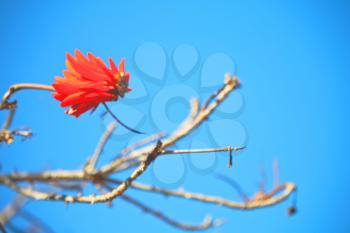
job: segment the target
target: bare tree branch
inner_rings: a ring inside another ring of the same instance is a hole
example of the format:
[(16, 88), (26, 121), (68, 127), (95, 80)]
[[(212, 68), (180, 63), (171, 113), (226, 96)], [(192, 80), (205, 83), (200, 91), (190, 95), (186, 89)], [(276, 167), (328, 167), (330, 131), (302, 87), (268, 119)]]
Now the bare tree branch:
[(202, 153), (219, 152), (226, 152), (243, 150), (245, 147), (246, 146), (243, 146), (239, 147), (231, 147), (217, 148), (199, 149), (186, 149), (168, 150), (164, 150), (160, 153), (163, 154), (185, 154)]
[[(131, 185), (132, 188), (138, 189), (144, 191), (162, 194), (166, 196), (173, 196), (197, 201), (202, 202), (215, 204), (233, 209), (250, 210), (255, 209), (272, 206), (277, 204), (287, 199), (296, 189), (295, 184), (287, 182), (275, 188), (266, 194), (265, 198), (257, 200), (253, 198), (246, 202), (235, 202), (225, 199), (219, 197), (211, 196), (199, 193), (195, 193), (187, 192), (183, 190), (171, 190), (143, 184), (134, 181)], [(113, 179), (106, 179), (106, 181), (111, 182), (120, 183), (120, 181)], [(281, 192), (281, 194), (275, 195)]]
[[(205, 108), (202, 108), (200, 112), (192, 119), (193, 115), (193, 110), (187, 119), (185, 119), (178, 129), (173, 132), (168, 138), (162, 140), (163, 144), (163, 149), (174, 144), (179, 140), (188, 135), (196, 128), (204, 122), (210, 114), (212, 114), (215, 110), (233, 90), (239, 87), (239, 81), (236, 77), (232, 78), (228, 75), (226, 78), (225, 83), (221, 89), (220, 93), (217, 93), (215, 101), (209, 105)], [(106, 165), (101, 168), (101, 173), (106, 174), (120, 170), (117, 168), (122, 164), (128, 161), (135, 159), (140, 159), (145, 156), (151, 151), (154, 145), (149, 146), (138, 150), (133, 151), (127, 158), (118, 158), (110, 163)]]
[(29, 137), (31, 136), (31, 132), (17, 131), (13, 131), (9, 130), (15, 114), (17, 102), (15, 101), (14, 101), (10, 103), (8, 101), (11, 96), (16, 92), (21, 90), (30, 89), (43, 90), (54, 91), (53, 87), (49, 85), (35, 84), (25, 83), (21, 83), (23, 84), (18, 84), (12, 85), (4, 95), (0, 103), (0, 110), (8, 109), (9, 111), (8, 115), (4, 124), (3, 125), (2, 129), (0, 131), (0, 143), (5, 142), (6, 144), (10, 144), (14, 141), (14, 136), (18, 135), (24, 137)]
[(88, 203), (92, 204), (102, 202), (108, 202), (119, 196), (124, 193), (124, 192), (131, 184), (134, 180), (138, 177), (147, 169), (151, 162), (153, 162), (160, 153), (160, 149), (162, 148), (162, 143), (159, 141), (154, 149), (148, 156), (132, 174), (123, 182), (117, 187), (113, 189), (109, 192), (104, 194), (99, 195), (93, 194), (95, 195), (83, 196), (75, 196), (65, 195), (53, 193), (48, 193), (40, 191), (34, 190), (30, 187), (20, 187), (14, 182), (8, 178), (4, 178), (2, 181), (8, 186), (15, 190), (17, 192), (25, 196), (30, 197), (37, 200), (44, 200), (61, 201), (69, 203), (76, 203), (74, 202), (83, 203)]
[(95, 151), (93, 156), (87, 161), (84, 167), (84, 171), (88, 173), (92, 173), (96, 172), (95, 167), (96, 164), (103, 150), (106, 143), (116, 127), (116, 123), (114, 122), (112, 122), (107, 128), (103, 135), (102, 136)]
[(0, 110), (3, 109), (11, 109), (14, 105), (12, 104), (16, 104), (15, 102), (9, 103), (8, 101), (11, 96), (16, 92), (22, 90), (28, 89), (41, 90), (54, 91), (54, 89), (51, 85), (47, 85), (28, 83), (22, 83), (18, 84), (12, 85), (4, 95), (1, 102), (0, 106)]
[[(197, 99), (192, 100), (190, 112), (177, 129), (164, 138), (165, 133), (158, 133), (145, 138), (122, 150), (114, 159), (100, 167), (96, 166), (106, 144), (116, 126), (114, 123), (110, 124), (102, 136), (92, 156), (88, 158), (82, 170), (62, 170), (38, 172), (15, 172), (7, 174), (0, 174), (0, 183), (27, 197), (38, 200), (60, 201), (70, 203), (110, 203), (114, 199), (119, 197), (167, 223), (172, 226), (187, 230), (204, 230), (214, 225), (211, 219), (197, 225), (193, 225), (181, 223), (129, 196), (123, 193), (129, 188), (206, 203), (214, 204), (240, 210), (250, 210), (275, 205), (285, 200), (296, 191), (296, 185), (288, 182), (280, 185), (278, 179), (278, 173), (275, 165), (275, 186), (269, 193), (261, 190), (254, 196), (250, 198), (246, 197), (241, 203), (219, 197), (198, 193), (194, 193), (181, 190), (170, 190), (134, 181), (144, 173), (152, 162), (159, 156), (164, 156), (174, 154), (186, 154), (216, 152), (230, 152), (230, 164), (232, 164), (232, 152), (244, 149), (244, 146), (236, 147), (189, 149), (168, 149), (185, 137), (202, 124), (229, 95), (234, 90), (240, 86), (239, 79), (226, 75), (225, 84), (209, 97), (202, 106)], [(27, 89), (33, 89), (53, 91), (52, 86), (36, 84), (15, 84), (5, 94), (0, 104), (0, 110), (9, 110), (9, 114), (0, 132), (0, 142), (12, 143), (14, 135), (26, 136), (26, 132), (9, 130), (15, 113), (16, 101), (9, 102), (10, 97), (17, 91)], [(100, 187), (108, 187), (109, 191), (98, 194), (81, 194), (87, 183)], [(31, 185), (36, 182), (60, 188), (53, 192), (41, 191)], [(128, 178), (123, 181), (110, 178), (115, 174), (132, 168), (134, 169)], [(77, 191), (76, 195), (65, 195), (63, 191)], [(6, 219), (0, 215), (0, 226), (4, 226), (2, 219)], [(109, 183), (117, 186), (110, 188)], [(296, 210), (294, 204), (291, 212)], [(162, 137), (162, 141), (154, 142)]]
[(159, 132), (155, 134), (154, 134), (139, 141), (123, 149), (120, 154), (120, 157), (124, 157), (126, 155), (130, 152), (135, 150), (147, 144), (156, 140), (158, 140), (165, 136), (165, 133), (163, 132)]
[[(83, 171), (75, 170), (59, 170), (55, 171), (48, 171), (35, 173), (17, 172), (9, 174), (4, 175), (0, 175), (0, 183), (5, 183), (5, 179), (7, 178), (15, 182), (39, 182), (62, 181), (77, 181), (84, 180), (86, 181), (93, 180), (93, 174), (87, 175)], [(160, 151), (159, 155), (178, 154), (206, 153), (209, 152), (218, 152), (235, 151), (244, 150), (245, 146), (235, 147), (213, 148), (195, 149), (172, 150), (168, 150), (168, 149)], [(138, 161), (135, 165), (139, 164)], [(126, 163), (129, 160), (125, 160)]]

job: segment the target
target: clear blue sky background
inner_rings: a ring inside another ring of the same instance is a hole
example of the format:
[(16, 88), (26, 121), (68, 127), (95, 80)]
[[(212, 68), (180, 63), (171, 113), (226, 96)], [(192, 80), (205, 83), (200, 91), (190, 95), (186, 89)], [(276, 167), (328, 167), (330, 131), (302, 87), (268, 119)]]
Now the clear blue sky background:
[[(274, 158), (279, 160), (281, 181), (294, 181), (298, 186), (298, 214), (290, 219), (285, 215), (291, 199), (273, 208), (244, 212), (231, 210), (227, 208), (132, 191), (127, 192), (180, 220), (199, 223), (208, 212), (215, 217), (225, 217), (226, 225), (208, 232), (349, 232), (348, 210), (350, 206), (348, 201), (349, 155), (347, 144), (349, 135), (349, 117), (350, 17), (350, 1), (306, 1), (302, 0), (286, 1), (160, 1), (147, 1), (130, 3), (126, 1), (58, 1), (54, 3), (46, 1), (10, 1), (0, 0), (0, 92), (4, 93), (11, 84), (21, 82), (52, 83), (54, 75), (60, 75), (64, 67), (65, 53), (79, 48), (84, 52), (91, 51), (105, 59), (110, 56), (117, 60), (124, 56), (127, 61), (127, 68), (145, 82), (150, 79), (139, 72), (134, 62), (134, 50), (144, 42), (153, 41), (163, 46), (168, 58), (165, 75), (170, 77), (167, 82), (160, 83), (144, 82), (150, 95), (141, 102), (134, 101), (119, 103), (140, 109), (144, 114), (143, 122), (138, 126), (149, 132), (153, 129), (148, 108), (153, 94), (170, 83), (179, 83), (170, 58), (175, 47), (183, 43), (191, 44), (199, 51), (201, 64), (211, 53), (222, 52), (233, 57), (238, 67), (237, 73), (243, 85), (240, 92), (244, 98), (244, 109), (233, 117), (246, 128), (248, 149), (234, 161), (235, 168), (227, 170), (227, 155), (217, 155), (218, 162), (212, 170), (204, 174), (190, 169), (190, 160), (184, 158), (178, 168), (186, 171), (180, 182), (173, 184), (173, 188), (184, 186), (187, 190), (200, 191), (233, 199), (238, 199), (232, 189), (212, 177), (212, 172), (221, 172), (235, 179), (251, 194), (256, 190), (259, 179), (259, 164), (264, 164), (268, 178), (271, 184), (271, 164)], [(103, 129), (99, 113), (75, 119), (66, 115), (49, 93), (28, 91), (15, 95), (20, 104), (13, 127), (30, 126), (36, 135), (25, 142), (17, 141), (12, 146), (0, 146), (0, 158), (3, 172), (15, 169), (35, 171), (61, 168), (78, 169), (92, 152)], [(62, 203), (42, 202), (30, 202), (26, 208), (43, 219), (58, 232), (74, 233), (81, 232), (180, 232), (120, 200), (115, 200), (113, 209), (103, 205), (66, 205)], [(103, 162), (107, 162), (133, 135), (129, 134), (122, 139), (112, 140), (106, 149)], [(202, 99), (209, 94), (199, 90), (198, 84), (201, 74), (198, 68), (186, 84), (199, 92)], [(136, 116), (117, 103), (112, 107), (131, 122)], [(4, 207), (14, 193), (1, 186), (0, 203)], [(233, 132), (227, 132), (226, 128), (219, 128), (216, 140), (228, 142)], [(170, 176), (167, 171), (173, 171), (175, 166), (166, 161), (159, 175)], [(140, 179), (158, 185), (151, 169)], [(179, 113), (176, 120), (187, 112), (184, 104), (177, 104), (178, 110), (168, 110)], [(222, 80), (222, 73), (212, 79)], [(177, 147), (187, 147), (186, 140)], [(205, 136), (208, 132), (203, 130), (197, 133)], [(209, 120), (221, 119), (218, 114)], [(0, 113), (2, 121), (6, 114)]]

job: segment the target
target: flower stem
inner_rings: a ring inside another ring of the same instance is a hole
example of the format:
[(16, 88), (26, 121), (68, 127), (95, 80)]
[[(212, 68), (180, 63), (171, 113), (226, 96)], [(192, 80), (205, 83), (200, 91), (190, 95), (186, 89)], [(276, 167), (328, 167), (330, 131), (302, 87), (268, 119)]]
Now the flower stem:
[(130, 127), (125, 124), (114, 115), (109, 108), (105, 102), (102, 103), (106, 110), (114, 119), (115, 120), (121, 125), (125, 128), (128, 129), (128, 130), (138, 134), (146, 134), (142, 132), (141, 132)]

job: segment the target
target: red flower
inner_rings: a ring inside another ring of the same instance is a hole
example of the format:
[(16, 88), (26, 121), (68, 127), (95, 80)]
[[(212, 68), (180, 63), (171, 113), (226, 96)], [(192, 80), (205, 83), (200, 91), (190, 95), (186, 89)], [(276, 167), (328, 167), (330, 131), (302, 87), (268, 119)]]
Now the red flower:
[(94, 109), (101, 103), (109, 101), (116, 101), (120, 97), (124, 97), (125, 93), (131, 91), (131, 90), (128, 86), (130, 74), (124, 70), (124, 59), (121, 60), (118, 69), (111, 58), (109, 60), (110, 68), (105, 64), (101, 58), (96, 57), (92, 54), (88, 53), (86, 58), (79, 50), (75, 50), (75, 57), (68, 53), (66, 63), (67, 69), (63, 72), (64, 78), (55, 76), (55, 81), (52, 85), (56, 92), (53, 93), (53, 97), (60, 101), (62, 107), (71, 107), (66, 112), (67, 114), (76, 116), (77, 117), (89, 110)]

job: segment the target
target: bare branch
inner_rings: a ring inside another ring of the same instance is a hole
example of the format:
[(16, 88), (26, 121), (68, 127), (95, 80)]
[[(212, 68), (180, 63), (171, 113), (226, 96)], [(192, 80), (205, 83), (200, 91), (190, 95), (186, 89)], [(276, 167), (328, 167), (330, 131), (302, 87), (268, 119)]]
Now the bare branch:
[[(129, 196), (123, 193), (129, 188), (206, 203), (221, 205), (232, 209), (243, 210), (249, 210), (272, 206), (285, 200), (296, 191), (296, 185), (288, 182), (279, 185), (277, 164), (274, 168), (275, 187), (268, 193), (261, 189), (254, 197), (249, 198), (244, 194), (243, 201), (237, 202), (219, 197), (198, 193), (193, 193), (182, 190), (172, 190), (135, 182), (136, 179), (144, 173), (152, 162), (160, 155), (183, 154), (218, 152), (230, 152), (230, 164), (232, 164), (232, 152), (244, 149), (244, 146), (234, 147), (195, 149), (168, 149), (180, 140), (188, 135), (203, 123), (228, 96), (231, 92), (240, 86), (239, 80), (227, 74), (224, 85), (209, 97), (202, 106), (197, 99), (192, 100), (190, 112), (187, 117), (176, 130), (163, 139), (164, 133), (159, 133), (143, 139), (124, 149), (111, 161), (100, 168), (96, 166), (106, 144), (116, 126), (115, 123), (110, 124), (102, 135), (93, 155), (87, 161), (81, 170), (63, 170), (27, 173), (23, 172), (0, 175), (0, 183), (27, 197), (40, 200), (60, 201), (70, 203), (111, 203), (115, 198), (119, 197), (172, 226), (186, 230), (204, 230), (214, 226), (211, 218), (198, 225), (193, 225), (181, 223)], [(53, 91), (52, 86), (36, 84), (15, 84), (5, 94), (0, 103), (0, 110), (5, 109), (9, 110), (9, 114), (0, 132), (0, 141), (11, 143), (14, 135), (27, 136), (26, 131), (19, 131), (9, 130), (15, 113), (16, 102), (8, 102), (12, 94), (22, 89), (35, 89)], [(89, 182), (97, 187), (106, 187), (110, 190), (104, 193), (84, 195), (79, 194)], [(52, 192), (44, 192), (31, 187), (34, 181), (61, 188)], [(128, 178), (123, 181), (112, 179), (112, 175), (130, 168), (134, 169)], [(68, 195), (60, 194), (67, 190), (80, 192), (75, 195)], [(0, 227), (5, 225), (6, 221), (1, 221), (6, 218), (0, 214)], [(107, 185), (112, 183), (117, 187), (111, 187)], [(291, 212), (296, 210), (293, 204)], [(162, 141), (154, 142), (162, 137)], [(5, 232), (5, 227), (0, 229)]]
[[(162, 194), (168, 196), (173, 196), (197, 201), (202, 202), (215, 204), (227, 207), (233, 209), (249, 210), (266, 207), (270, 206), (275, 205), (287, 199), (296, 189), (295, 184), (286, 182), (282, 185), (280, 185), (267, 194), (264, 199), (260, 200), (256, 200), (252, 199), (250, 201), (241, 203), (239, 202), (234, 202), (223, 198), (196, 193), (186, 192), (182, 190), (171, 190), (143, 184), (134, 181), (131, 185), (132, 188), (138, 189), (144, 191)], [(119, 183), (120, 181), (112, 179), (106, 179), (106, 181), (111, 182)], [(280, 192), (283, 192), (276, 196), (274, 196)]]
[(2, 130), (7, 130), (10, 126), (13, 120), (15, 114), (16, 108), (17, 107), (14, 107), (9, 110), (9, 114), (4, 124), (3, 125)]
[[(193, 115), (193, 111), (190, 113), (188, 118), (184, 120), (180, 127), (167, 138), (162, 140), (163, 144), (163, 149), (174, 144), (179, 140), (188, 135), (205, 121), (209, 115), (213, 113), (214, 111), (230, 93), (234, 90), (240, 86), (239, 81), (236, 77), (232, 78), (227, 74), (225, 82), (219, 93), (216, 94), (216, 99), (211, 104), (204, 108), (192, 119)], [(135, 159), (140, 159), (147, 155), (154, 147), (154, 145), (149, 146), (138, 150), (133, 151), (127, 158), (119, 158), (106, 165), (101, 168), (101, 174), (107, 174), (112, 172), (119, 171), (118, 167), (122, 164), (128, 161)]]
[(21, 90), (30, 89), (41, 90), (54, 91), (54, 89), (51, 85), (47, 85), (28, 83), (22, 83), (18, 84), (12, 85), (4, 95), (1, 102), (0, 106), (0, 110), (3, 109), (9, 109), (13, 108), (14, 105), (12, 104), (16, 104), (15, 102), (11, 103), (8, 102), (9, 98), (16, 92)]
[(87, 161), (84, 167), (84, 171), (88, 173), (92, 173), (96, 172), (95, 167), (96, 164), (103, 150), (106, 143), (110, 137), (116, 127), (116, 123), (114, 122), (112, 122), (107, 128), (101, 137), (93, 156)]
[(16, 101), (14, 101), (10, 103), (8, 101), (11, 96), (16, 92), (21, 90), (28, 89), (46, 90), (53, 91), (53, 87), (49, 85), (35, 84), (25, 83), (21, 83), (23, 84), (18, 84), (12, 85), (4, 95), (0, 103), (0, 110), (7, 109), (9, 110), (9, 113), (4, 124), (3, 125), (2, 129), (0, 131), (0, 142), (4, 142), (7, 144), (11, 144), (13, 141), (15, 136), (17, 135), (25, 137), (30, 137), (31, 135), (31, 131), (28, 135), (28, 132), (20, 131), (12, 131), (8, 130), (10, 127), (13, 120), (16, 109), (16, 105), (17, 105)]
[(156, 217), (162, 221), (176, 228), (179, 228), (183, 230), (193, 231), (197, 231), (206, 230), (214, 226), (214, 223), (211, 217), (209, 217), (205, 218), (201, 224), (197, 224), (195, 225), (182, 223), (172, 219), (161, 212), (157, 210), (150, 208), (152, 207), (147, 206), (139, 201), (127, 195), (124, 194), (120, 197), (124, 200), (141, 209), (145, 212), (152, 215), (152, 216)]
[(130, 152), (135, 150), (136, 149), (140, 148), (140, 147), (145, 145), (156, 140), (158, 140), (166, 135), (165, 134), (164, 132), (159, 132), (155, 134), (154, 134), (139, 141), (123, 149), (120, 154), (120, 157), (124, 157), (126, 155)]
[(201, 153), (218, 152), (226, 152), (242, 150), (246, 147), (244, 146), (240, 147), (230, 147), (218, 148), (200, 149), (187, 149), (169, 150), (164, 150), (160, 153), (163, 154), (186, 154)]
[(19, 186), (9, 178), (2, 178), (2, 182), (13, 189), (17, 192), (25, 196), (30, 197), (37, 200), (44, 200), (61, 201), (69, 203), (88, 203), (92, 204), (102, 202), (108, 202), (119, 196), (124, 193), (125, 190), (130, 186), (132, 182), (140, 176), (157, 157), (160, 153), (160, 149), (162, 148), (162, 144), (159, 140), (155, 148), (133, 173), (123, 182), (117, 187), (107, 193), (99, 195), (79, 196), (72, 196), (53, 193), (48, 193), (34, 190), (30, 187), (21, 187)]
[[(56, 171), (48, 171), (36, 173), (24, 173), (26, 172), (8, 174), (4, 175), (0, 175), (0, 183), (5, 183), (5, 179), (7, 178), (15, 182), (48, 182), (55, 181), (53, 182), (62, 181), (75, 181), (84, 180), (88, 181), (93, 179), (93, 176), (86, 175), (83, 171), (73, 170), (58, 170)], [(203, 153), (212, 152), (218, 152), (235, 151), (244, 150), (245, 146), (239, 147), (232, 147), (216, 148), (194, 149), (164, 150), (160, 151), (158, 155), (177, 154)], [(97, 172), (99, 176), (100, 175), (98, 170)], [(136, 166), (139, 162), (135, 163)], [(126, 163), (129, 160), (125, 160)]]

